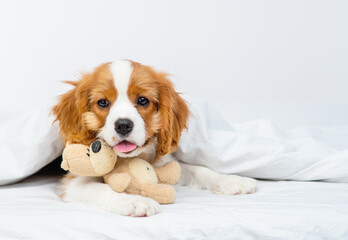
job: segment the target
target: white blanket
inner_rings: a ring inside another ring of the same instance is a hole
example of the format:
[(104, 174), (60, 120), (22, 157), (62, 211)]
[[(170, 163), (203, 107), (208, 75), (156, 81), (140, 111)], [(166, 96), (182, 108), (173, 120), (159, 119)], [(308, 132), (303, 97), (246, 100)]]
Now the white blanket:
[[(335, 182), (348, 182), (348, 126), (338, 126), (333, 128), (311, 127), (288, 130), (283, 129), (266, 120), (261, 120), (239, 124), (233, 124), (224, 120), (223, 116), (206, 102), (195, 99), (189, 99), (189, 105), (192, 113), (189, 123), (188, 131), (184, 132), (176, 154), (182, 161), (193, 164), (207, 166), (221, 173), (238, 174), (256, 178), (278, 180), (319, 180)], [(6, 184), (20, 180), (36, 172), (60, 155), (63, 147), (59, 138), (57, 124), (52, 125), (53, 117), (48, 117), (51, 105), (36, 110), (5, 118), (0, 118), (0, 166), (0, 184)]]
[(51, 162), (61, 154), (63, 146), (58, 133), (58, 127), (57, 123), (53, 124), (54, 116), (49, 116), (50, 112), (50, 106), (27, 110), (17, 114), (7, 115), (0, 114), (0, 165), (2, 166), (0, 169), (0, 185), (12, 183), (21, 180), (30, 175), (33, 174)]
[(33, 239), (37, 240), (58, 239), (149, 239), (249, 239), (316, 239), (348, 239), (348, 184), (344, 183), (306, 182), (283, 181), (279, 182), (261, 181), (259, 185), (259, 190), (254, 194), (233, 196), (215, 195), (205, 191), (195, 190), (184, 187), (177, 187), (177, 200), (175, 204), (162, 206), (162, 212), (157, 215), (147, 218), (134, 218), (121, 216), (75, 203), (62, 203), (57, 196), (57, 177), (32, 177), (18, 184), (0, 187), (0, 239)]
[(348, 182), (348, 125), (328, 128), (320, 127), (305, 127), (289, 130), (283, 129), (267, 120), (260, 120), (238, 124), (232, 124), (224, 120), (224, 117), (206, 102), (195, 99), (190, 101), (192, 116), (189, 123), (188, 131), (184, 132), (176, 156), (183, 161), (192, 164), (207, 166), (221, 173), (233, 173), (256, 178), (278, 180), (318, 180), (334, 182)]

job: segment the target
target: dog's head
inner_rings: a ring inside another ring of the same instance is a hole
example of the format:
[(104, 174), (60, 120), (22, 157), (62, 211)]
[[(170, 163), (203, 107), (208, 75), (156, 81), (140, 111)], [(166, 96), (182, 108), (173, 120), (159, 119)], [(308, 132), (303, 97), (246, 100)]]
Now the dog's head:
[(53, 107), (53, 113), (59, 121), (60, 131), (66, 142), (90, 144), (97, 137), (104, 139), (122, 157), (134, 157), (155, 147), (158, 156), (167, 154), (175, 150), (178, 144), (182, 130), (186, 127), (189, 111), (185, 102), (174, 89), (172, 83), (167, 79), (167, 74), (154, 71), (152, 68), (129, 60), (121, 60), (101, 65), (90, 74), (84, 74), (80, 80), (76, 82), (67, 81), (75, 87), (61, 96), (57, 105)]

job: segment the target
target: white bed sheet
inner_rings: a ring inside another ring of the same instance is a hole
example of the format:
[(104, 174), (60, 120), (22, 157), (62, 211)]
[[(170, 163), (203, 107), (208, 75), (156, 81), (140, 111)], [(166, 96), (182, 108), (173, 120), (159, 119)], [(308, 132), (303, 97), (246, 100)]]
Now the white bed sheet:
[(84, 205), (60, 202), (56, 192), (58, 177), (35, 176), (17, 184), (0, 187), (0, 239), (129, 239), (348, 239), (348, 184), (344, 183), (269, 181), (260, 181), (258, 193), (249, 195), (231, 196), (215, 195), (205, 191), (191, 189), (184, 187), (177, 187), (177, 200), (175, 204), (163, 206), (160, 214), (147, 218), (135, 218), (120, 216)]

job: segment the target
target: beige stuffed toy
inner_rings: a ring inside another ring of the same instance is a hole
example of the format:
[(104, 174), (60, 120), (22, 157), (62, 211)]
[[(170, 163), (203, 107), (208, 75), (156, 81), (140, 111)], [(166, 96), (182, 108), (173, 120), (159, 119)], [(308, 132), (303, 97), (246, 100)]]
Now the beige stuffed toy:
[(176, 193), (173, 185), (179, 180), (181, 171), (178, 163), (174, 161), (169, 162), (160, 167), (155, 167), (146, 161), (140, 158), (118, 158), (114, 151), (108, 144), (101, 140), (96, 140), (89, 147), (81, 144), (73, 144), (67, 145), (63, 153), (63, 160), (61, 166), (63, 169), (68, 170), (74, 174), (84, 176), (103, 176), (105, 183), (109, 184), (112, 189), (117, 192), (126, 192), (132, 194), (137, 194), (154, 199), (161, 204), (169, 204), (174, 202), (176, 197)]
[(61, 166), (64, 170), (69, 171), (74, 174), (82, 176), (103, 176), (113, 170), (115, 166), (117, 159), (117, 155), (110, 146), (103, 141), (97, 140), (88, 146), (81, 144), (67, 144), (63, 152), (62, 157), (62, 161)]

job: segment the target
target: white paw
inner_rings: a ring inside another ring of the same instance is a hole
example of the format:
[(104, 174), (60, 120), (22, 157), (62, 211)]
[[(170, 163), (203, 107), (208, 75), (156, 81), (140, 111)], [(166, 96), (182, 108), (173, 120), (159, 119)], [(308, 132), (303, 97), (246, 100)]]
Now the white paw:
[(132, 195), (124, 193), (121, 193), (123, 196), (112, 203), (110, 201), (110, 205), (105, 207), (104, 209), (112, 212), (115, 213), (126, 216), (139, 217), (148, 217), (154, 215), (159, 212), (160, 212), (160, 205), (155, 200), (148, 198), (136, 195)]
[(61, 197), (63, 201), (68, 202), (82, 203), (101, 209), (118, 214), (127, 216), (140, 217), (151, 216), (159, 212), (160, 212), (160, 205), (155, 200), (138, 195), (134, 195), (123, 193), (119, 193), (112, 190), (109, 185), (100, 182), (100, 178), (76, 176), (70, 179), (66, 178), (66, 180), (61, 186)]
[(216, 180), (215, 184), (213, 184), (207, 189), (216, 194), (232, 195), (245, 194), (255, 193), (257, 186), (257, 181), (251, 178), (237, 176), (235, 175), (220, 175)]

